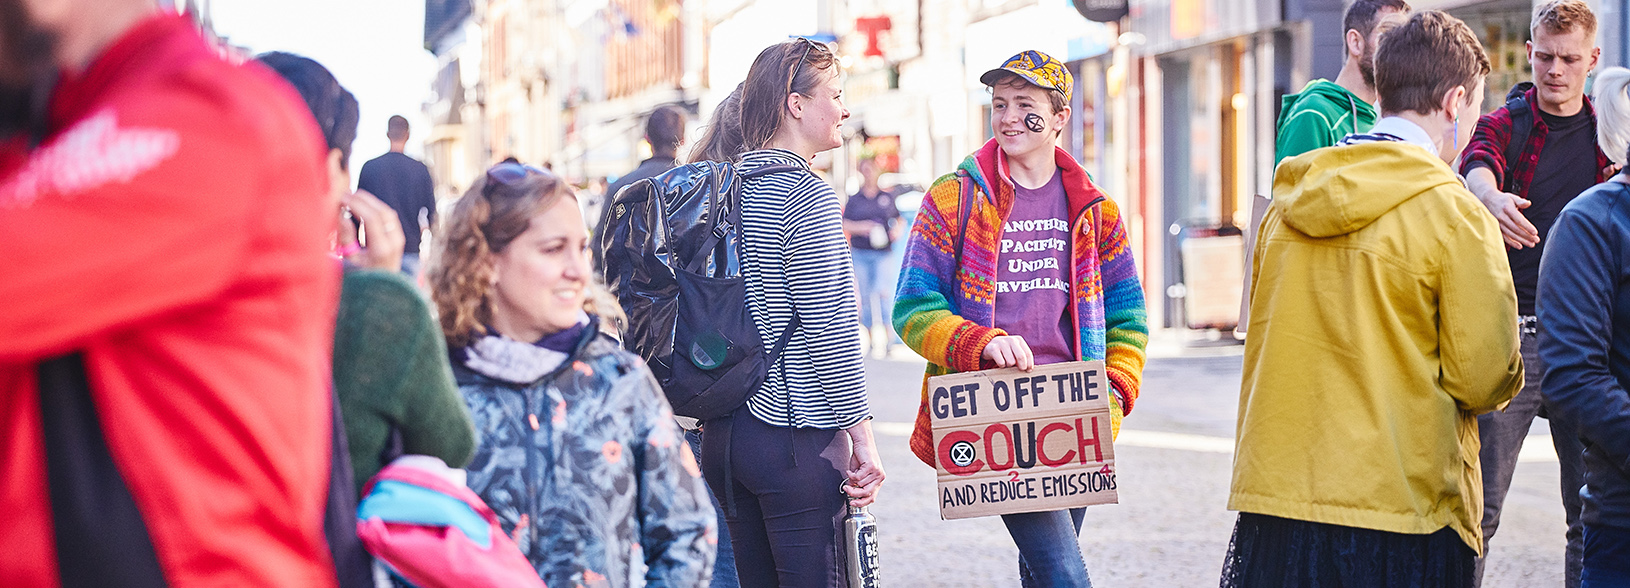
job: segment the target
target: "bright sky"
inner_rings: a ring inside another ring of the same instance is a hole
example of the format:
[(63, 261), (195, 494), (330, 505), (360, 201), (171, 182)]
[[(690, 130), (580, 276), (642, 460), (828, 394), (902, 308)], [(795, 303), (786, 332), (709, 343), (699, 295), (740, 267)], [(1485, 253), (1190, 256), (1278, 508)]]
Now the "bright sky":
[(420, 141), (430, 129), (423, 111), (436, 70), (436, 58), (422, 47), (424, 0), (209, 0), (217, 32), (235, 45), (246, 47), (255, 54), (276, 50), (292, 52), (312, 58), (326, 66), (359, 101), (361, 117), (359, 136), (354, 145), (351, 168), (354, 176), (362, 163), (388, 150), (385, 128), (388, 117), (399, 113), (411, 121), (412, 137), (406, 150), (417, 158), (422, 152)]

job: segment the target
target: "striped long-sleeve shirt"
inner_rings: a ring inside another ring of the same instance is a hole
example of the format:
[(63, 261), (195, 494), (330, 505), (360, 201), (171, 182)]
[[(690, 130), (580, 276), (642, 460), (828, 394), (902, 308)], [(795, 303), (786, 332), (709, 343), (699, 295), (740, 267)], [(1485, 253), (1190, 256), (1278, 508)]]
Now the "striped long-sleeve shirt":
[[(870, 417), (860, 343), (855, 327), (859, 322), (852, 261), (841, 228), (841, 212), (835, 191), (810, 171), (776, 173), (745, 179), (742, 189), (743, 268), (749, 306), (766, 348), (772, 347), (797, 313), (800, 323), (761, 389), (746, 402), (753, 416), (771, 425), (830, 429), (851, 427)], [(775, 148), (744, 153), (739, 169), (744, 172), (767, 165), (792, 165), (808, 170), (808, 163), (792, 152)]]

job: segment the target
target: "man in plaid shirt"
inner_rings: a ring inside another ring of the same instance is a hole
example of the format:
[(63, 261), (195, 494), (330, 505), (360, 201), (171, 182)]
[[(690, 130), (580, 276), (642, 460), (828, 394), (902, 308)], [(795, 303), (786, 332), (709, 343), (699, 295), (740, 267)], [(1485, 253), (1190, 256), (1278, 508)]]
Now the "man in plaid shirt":
[[(1538, 324), (1534, 309), (1543, 239), (1565, 205), (1585, 190), (1618, 171), (1596, 144), (1596, 114), (1584, 92), (1586, 78), (1598, 63), (1600, 49), (1595, 46), (1596, 19), (1587, 4), (1580, 0), (1551, 0), (1536, 9), (1531, 25), (1532, 40), (1527, 46), (1534, 87), (1514, 90), (1507, 104), (1480, 118), (1460, 163), (1468, 186), (1498, 221), (1506, 246), (1519, 306), (1520, 347), (1526, 369), (1525, 387), (1504, 410), (1478, 416), (1485, 506), (1482, 522), (1485, 545), (1494, 537), (1520, 449), (1536, 415), (1548, 418), (1560, 467), (1561, 491), (1567, 519), (1566, 587), (1579, 587), (1583, 548), (1583, 528), (1581, 523), (1582, 449), (1572, 422), (1548, 415), (1539, 388), (1544, 369), (1537, 352)], [(1478, 578), (1484, 562), (1478, 559)]]

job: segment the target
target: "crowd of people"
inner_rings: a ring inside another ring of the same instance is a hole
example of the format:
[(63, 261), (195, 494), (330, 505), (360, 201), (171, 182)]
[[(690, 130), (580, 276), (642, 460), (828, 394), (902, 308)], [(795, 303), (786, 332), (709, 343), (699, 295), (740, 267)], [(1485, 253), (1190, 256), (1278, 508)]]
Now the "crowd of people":
[[(887, 477), (872, 428), (859, 327), (927, 359), (922, 402), (908, 445), (935, 468), (926, 378), (975, 370), (1102, 360), (1115, 432), (1139, 399), (1148, 333), (1143, 289), (1121, 211), (1058, 143), (1076, 86), (1065, 63), (1027, 50), (987, 71), (993, 138), (929, 188), (909, 225), (879, 181), (880, 162), (862, 157), (860, 190), (843, 201), (810, 162), (845, 143), (841, 63), (828, 46), (801, 37), (764, 48), (681, 164), (685, 111), (659, 107), (646, 122), (653, 156), (608, 188), (605, 203), (587, 215), (575, 189), (549, 170), (510, 160), (492, 166), (439, 217), (428, 169), (405, 154), (407, 120), (390, 119), (391, 151), (363, 165), (355, 192), (348, 164), (360, 114), (357, 101), (320, 62), (279, 51), (237, 61), (205, 39), (187, 19), (142, 0), (0, 0), (0, 360), (0, 505), (10, 515), (0, 536), (0, 585), (47, 587), (210, 585), (356, 588), (407, 582), (435, 565), (394, 566), (361, 502), (419, 499), (418, 524), (458, 527), (485, 551), (512, 550), (544, 586), (847, 586), (841, 528), (850, 508), (874, 504)], [(1610, 68), (1583, 94), (1598, 57), (1595, 16), (1581, 0), (1552, 0), (1535, 9), (1529, 53), (1535, 80), (1480, 117), (1490, 64), (1474, 33), (1461, 20), (1394, 0), (1356, 0), (1343, 21), (1348, 60), (1334, 82), (1318, 80), (1284, 100), (1272, 205), (1257, 232), (1230, 509), (1240, 512), (1222, 568), (1222, 586), (1477, 586), (1524, 435), (1537, 415), (1550, 421), (1568, 521), (1567, 586), (1630, 584), (1630, 278), (1630, 178), (1630, 70)], [(1022, 586), (1090, 587), (1080, 536), (1086, 508), (1001, 515), (1017, 551)], [(500, 536), (469, 532), (470, 516), (434, 516), (438, 502), (379, 479), (403, 463), (448, 474)], [(662, 245), (681, 300), (664, 308), (633, 277), (640, 223), (687, 224)], [(899, 246), (904, 259), (891, 297), (889, 252)], [(696, 300), (724, 294), (744, 303), (720, 310)], [(647, 218), (656, 204), (701, 215)]]

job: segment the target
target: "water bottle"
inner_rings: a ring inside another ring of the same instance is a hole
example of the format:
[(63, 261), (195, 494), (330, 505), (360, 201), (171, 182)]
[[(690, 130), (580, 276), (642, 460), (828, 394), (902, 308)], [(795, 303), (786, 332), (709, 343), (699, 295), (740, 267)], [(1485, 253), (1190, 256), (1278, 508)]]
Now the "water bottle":
[(844, 542), (847, 558), (848, 588), (875, 588), (879, 587), (878, 574), (878, 547), (876, 518), (868, 512), (866, 508), (850, 504), (844, 523)]

